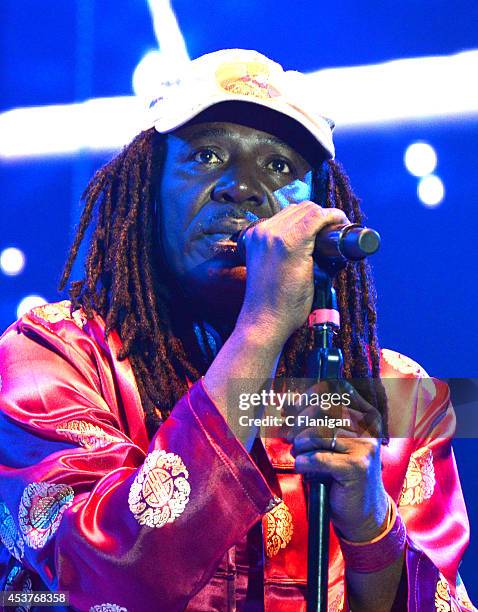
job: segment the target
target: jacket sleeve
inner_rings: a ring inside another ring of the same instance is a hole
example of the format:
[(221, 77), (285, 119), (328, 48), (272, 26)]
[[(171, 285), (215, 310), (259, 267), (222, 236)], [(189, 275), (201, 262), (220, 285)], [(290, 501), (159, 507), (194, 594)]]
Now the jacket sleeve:
[[(390, 442), (385, 451), (387, 468), (384, 473), (384, 483), (389, 494), (395, 501), (406, 528), (406, 536), (402, 577), (392, 611), (420, 612), (425, 609), (454, 612), (476, 610), (469, 598), (458, 571), (461, 560), (469, 541), (469, 523), (452, 446), (452, 440), (456, 427), (456, 416), (452, 405), (448, 386), (442, 381), (428, 377), (425, 371), (414, 361), (393, 351), (382, 350), (381, 372), (389, 403)], [(343, 609), (349, 611), (346, 592)]]
[(447, 385), (438, 379), (422, 378), (420, 386), (418, 401), (419, 407), (413, 445), (415, 449), (411, 455), (398, 503), (399, 510), (407, 528), (406, 563), (408, 590), (408, 610), (436, 609), (441, 610), (474, 610), (458, 572), (459, 564), (469, 541), (469, 523), (452, 446), (452, 438), (455, 431), (456, 420)]
[(231, 433), (224, 418), (208, 396), (201, 381), (193, 385), (152, 439), (147, 454), (127, 436), (118, 418), (118, 406), (113, 409), (104, 399), (96, 365), (80, 341), (70, 342), (52, 333), (26, 332), (18, 322), (0, 340), (0, 532), (5, 548), (24, 567), (38, 575), (49, 590), (69, 591), (70, 605), (84, 611), (108, 603), (131, 612), (150, 609), (170, 611), (183, 610), (190, 598), (207, 583), (226, 551), (244, 536), (278, 501), (241, 443)]

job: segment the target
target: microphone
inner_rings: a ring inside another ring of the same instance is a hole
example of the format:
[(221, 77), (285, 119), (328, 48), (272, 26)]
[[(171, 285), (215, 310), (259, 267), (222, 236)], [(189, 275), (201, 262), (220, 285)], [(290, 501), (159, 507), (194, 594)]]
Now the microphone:
[[(358, 261), (376, 252), (380, 245), (380, 235), (376, 230), (354, 223), (352, 224), (328, 225), (319, 232), (316, 237), (313, 255), (314, 261), (321, 267), (332, 268), (336, 270), (343, 268), (350, 261)], [(232, 235), (230, 240), (236, 242), (237, 248), (237, 256), (243, 265), (246, 261), (246, 255), (245, 236), (247, 231), (266, 219), (258, 219), (242, 230)]]

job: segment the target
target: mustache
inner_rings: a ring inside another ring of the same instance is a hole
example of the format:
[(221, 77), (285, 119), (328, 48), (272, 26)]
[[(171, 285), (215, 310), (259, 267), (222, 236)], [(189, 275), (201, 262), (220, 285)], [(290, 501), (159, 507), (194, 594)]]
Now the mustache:
[(224, 207), (213, 212), (205, 218), (196, 224), (194, 235), (198, 235), (223, 231), (233, 233), (245, 226), (259, 219), (259, 216), (246, 207), (229, 206), (225, 205)]
[(208, 219), (207, 223), (210, 224), (221, 221), (227, 219), (232, 219), (240, 221), (247, 221), (251, 223), (259, 219), (259, 216), (248, 209), (244, 208), (236, 207), (231, 207), (222, 209), (218, 212), (211, 215)]

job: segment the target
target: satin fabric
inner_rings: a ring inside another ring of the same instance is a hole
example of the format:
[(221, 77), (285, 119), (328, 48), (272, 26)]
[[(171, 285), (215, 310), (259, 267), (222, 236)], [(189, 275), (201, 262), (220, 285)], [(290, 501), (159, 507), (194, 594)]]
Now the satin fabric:
[[(199, 381), (193, 384), (152, 439), (148, 440), (140, 399), (130, 363), (116, 359), (122, 343), (114, 332), (104, 339), (104, 323), (99, 316), (87, 322), (78, 311), (73, 317), (66, 302), (35, 309), (7, 330), (0, 340), (0, 532), (4, 546), (0, 548), (0, 588), (69, 591), (71, 609), (81, 610), (222, 612), (232, 610), (305, 611), (307, 531), (305, 492), (301, 476), (295, 473), (289, 445), (282, 439), (257, 440), (252, 455), (246, 452)], [(397, 503), (407, 529), (405, 596), (408, 610), (473, 610), (456, 570), (468, 542), (469, 526), (450, 441), (455, 423), (447, 387), (442, 382), (425, 378), (419, 368), (388, 350), (382, 360), (382, 377), (390, 377), (389, 395), (390, 431), (399, 432), (382, 451), (383, 477), (386, 490)], [(168, 501), (169, 520), (160, 526), (147, 525), (158, 520), (160, 503), (149, 507), (146, 496), (150, 461), (164, 461), (166, 456), (177, 462), (170, 468), (163, 462), (161, 474), (176, 470), (182, 483), (174, 505)], [(291, 540), (273, 556), (263, 556), (262, 538), (267, 549), (266, 516), (284, 500), (294, 526)], [(344, 566), (337, 537), (330, 526), (329, 611), (348, 610), (344, 579)]]

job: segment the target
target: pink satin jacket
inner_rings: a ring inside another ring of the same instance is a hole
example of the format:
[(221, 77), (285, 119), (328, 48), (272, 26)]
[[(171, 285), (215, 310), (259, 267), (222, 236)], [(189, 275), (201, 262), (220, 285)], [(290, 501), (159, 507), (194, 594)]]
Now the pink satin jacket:
[[(301, 476), (295, 473), (289, 445), (282, 439), (255, 440), (253, 459), (233, 434), (201, 382), (194, 383), (150, 441), (147, 434), (139, 395), (130, 363), (116, 358), (122, 343), (114, 332), (106, 342), (101, 317), (87, 322), (81, 310), (71, 313), (68, 301), (37, 307), (8, 329), (0, 340), (0, 553), (0, 587), (7, 591), (68, 591), (70, 609), (85, 611), (147, 612), (261, 610), (269, 612), (299, 612), (305, 610), (307, 539), (306, 504)], [(469, 538), (469, 526), (450, 441), (455, 422), (446, 384), (426, 377), (417, 364), (391, 351), (382, 351), (382, 377), (409, 379), (405, 393), (389, 396), (390, 430), (407, 431), (382, 448), (383, 480), (388, 493), (396, 502), (407, 529), (405, 608), (411, 611), (474, 610), (456, 570)], [(331, 526), (329, 577), (329, 611), (347, 610), (343, 560), (336, 536)]]

